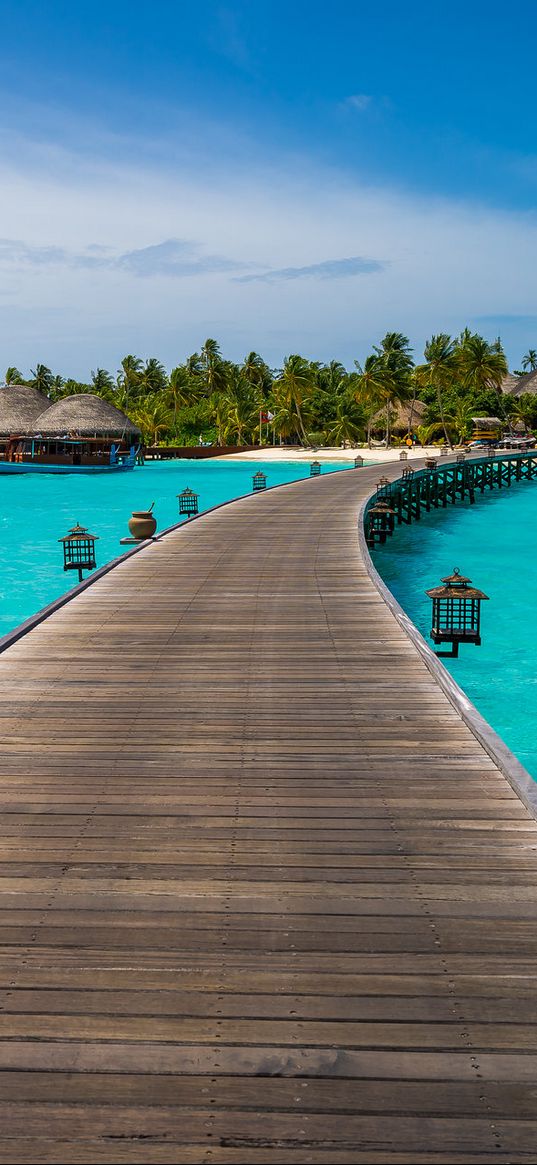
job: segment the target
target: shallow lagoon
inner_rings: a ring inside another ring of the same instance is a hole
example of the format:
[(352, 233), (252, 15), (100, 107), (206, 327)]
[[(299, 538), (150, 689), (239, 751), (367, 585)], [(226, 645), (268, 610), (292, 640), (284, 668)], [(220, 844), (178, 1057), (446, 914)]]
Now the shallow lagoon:
[(431, 601), (423, 594), (456, 566), (490, 597), (482, 608), (482, 647), (461, 646), (458, 660), (442, 660), (466, 694), (537, 780), (537, 655), (535, 642), (537, 602), (537, 481), (523, 481), (507, 489), (476, 496), (476, 505), (459, 505), (432, 512), (410, 526), (399, 526), (390, 542), (373, 552), (374, 563), (384, 580), (431, 647)]
[[(120, 547), (119, 539), (129, 535), (127, 523), (133, 509), (147, 509), (154, 500), (158, 531), (179, 521), (177, 494), (187, 486), (199, 493), (200, 511), (252, 491), (252, 474), (261, 469), (267, 476), (267, 485), (272, 486), (309, 476), (309, 462), (281, 462), (277, 464), (204, 460), (177, 460), (151, 463), (128, 472), (115, 474), (47, 475), (0, 475), (0, 636), (5, 634), (79, 581), (70, 573), (64, 573), (62, 549), (57, 540), (78, 521), (99, 537), (96, 547), (97, 565), (101, 566), (124, 553), (130, 547)], [(348, 464), (323, 464), (322, 473), (346, 469)]]

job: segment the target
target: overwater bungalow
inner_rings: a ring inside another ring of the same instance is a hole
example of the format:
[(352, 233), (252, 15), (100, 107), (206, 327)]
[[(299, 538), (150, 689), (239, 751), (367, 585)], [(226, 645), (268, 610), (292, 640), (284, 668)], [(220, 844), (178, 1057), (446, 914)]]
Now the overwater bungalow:
[[(96, 471), (118, 471), (134, 468), (141, 439), (140, 430), (122, 411), (94, 394), (75, 394), (52, 404), (44, 398), (46, 404), (37, 415), (26, 420), (14, 408), (9, 419), (18, 423), (9, 426), (9, 433), (4, 439), (4, 456), (0, 463), (0, 473), (21, 473), (34, 472), (57, 473), (82, 473)], [(7, 422), (2, 419), (2, 428), (7, 428)], [(3, 401), (0, 395), (0, 410)]]

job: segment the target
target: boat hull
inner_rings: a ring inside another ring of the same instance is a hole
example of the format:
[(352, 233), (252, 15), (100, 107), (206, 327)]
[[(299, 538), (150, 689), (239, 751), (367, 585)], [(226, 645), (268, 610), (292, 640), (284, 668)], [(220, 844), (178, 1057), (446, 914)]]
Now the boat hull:
[(131, 470), (135, 467), (129, 464), (86, 466), (60, 465), (0, 461), (0, 474), (23, 474), (27, 473), (54, 474), (91, 474), (114, 473)]

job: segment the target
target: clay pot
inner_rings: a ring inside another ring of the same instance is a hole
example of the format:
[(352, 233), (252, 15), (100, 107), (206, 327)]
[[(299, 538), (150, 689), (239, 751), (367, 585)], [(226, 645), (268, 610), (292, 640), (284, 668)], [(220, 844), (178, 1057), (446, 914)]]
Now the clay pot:
[(157, 524), (156, 520), (151, 511), (135, 511), (129, 520), (128, 525), (131, 536), (135, 539), (140, 540), (151, 538), (155, 533)]

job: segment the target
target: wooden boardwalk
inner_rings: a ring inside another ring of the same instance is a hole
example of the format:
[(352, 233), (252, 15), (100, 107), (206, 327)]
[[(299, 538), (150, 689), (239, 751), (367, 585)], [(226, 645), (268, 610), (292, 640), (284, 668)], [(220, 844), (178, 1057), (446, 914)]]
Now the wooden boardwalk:
[(368, 469), (309, 480), (242, 501), (204, 517), (125, 562), (0, 656), (1, 939), (0, 1156), (1, 1162), (286, 1163), (517, 1163), (537, 1161), (537, 824), (448, 701), (367, 576), (356, 537), (357, 507), (379, 473)]

